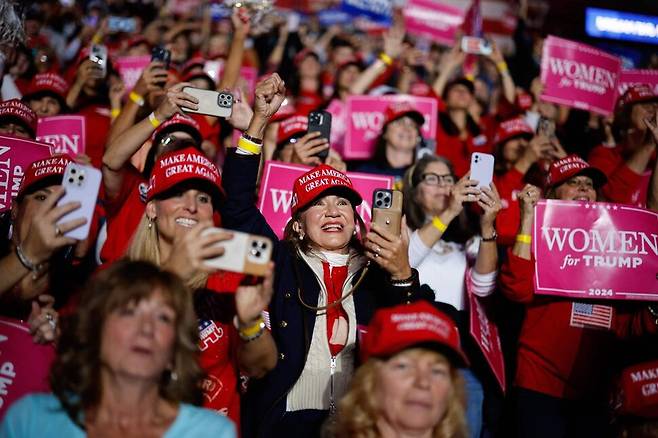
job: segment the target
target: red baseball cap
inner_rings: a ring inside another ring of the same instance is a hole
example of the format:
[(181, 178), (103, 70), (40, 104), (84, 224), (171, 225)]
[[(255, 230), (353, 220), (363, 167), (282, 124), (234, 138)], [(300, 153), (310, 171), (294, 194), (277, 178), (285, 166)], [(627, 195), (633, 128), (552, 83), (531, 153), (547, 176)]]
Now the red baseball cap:
[(588, 176), (592, 179), (595, 188), (599, 188), (607, 182), (607, 178), (605, 174), (597, 168), (593, 167), (579, 156), (573, 154), (552, 163), (549, 170), (548, 181), (548, 188), (554, 187), (577, 175), (583, 175)]
[(349, 177), (343, 173), (326, 164), (322, 164), (310, 170), (297, 179), (293, 186), (293, 192), (291, 208), (293, 214), (304, 208), (317, 198), (323, 195), (338, 194), (345, 197), (352, 203), (353, 207), (360, 205), (362, 201), (361, 195), (355, 190)]
[(623, 414), (646, 418), (658, 418), (658, 360), (639, 364), (626, 368), (622, 371), (617, 397), (618, 397), (616, 409)]
[(61, 184), (62, 178), (64, 174), (65, 168), (73, 160), (69, 155), (63, 154), (58, 154), (47, 158), (35, 161), (29, 165), (23, 177), (17, 197), (19, 201), (31, 189), (31, 191), (51, 185)]
[(18, 122), (27, 128), (30, 132), (32, 137), (34, 138), (36, 134), (37, 124), (37, 115), (33, 110), (19, 99), (11, 99), (6, 101), (0, 102), (0, 120), (7, 119), (11, 119)]
[(530, 126), (526, 122), (522, 117), (516, 117), (518, 118), (509, 119), (499, 124), (494, 140), (494, 144), (497, 145), (515, 137), (523, 136), (529, 138), (534, 137), (534, 132)]
[(407, 116), (411, 118), (418, 124), (419, 128), (424, 124), (425, 120), (424, 116), (418, 110), (413, 107), (410, 103), (402, 101), (403, 102), (394, 102), (390, 104), (387, 108), (385, 112), (385, 116), (384, 127), (389, 123), (405, 116)]
[(630, 105), (641, 102), (654, 101), (658, 101), (658, 97), (650, 86), (645, 84), (637, 84), (629, 87), (617, 101), (616, 106), (616, 112), (622, 111)]
[(294, 62), (295, 67), (299, 67), (299, 66), (304, 59), (308, 56), (312, 56), (319, 60), (318, 55), (312, 50), (308, 48), (305, 48), (296, 54), (293, 59), (293, 64)]
[(65, 101), (69, 86), (66, 80), (56, 73), (41, 73), (34, 76), (23, 99), (27, 100), (41, 94), (50, 94), (57, 98), (61, 103)]
[(147, 202), (171, 189), (182, 182), (195, 181), (200, 183), (208, 190), (216, 206), (224, 197), (224, 192), (221, 186), (221, 177), (217, 168), (206, 156), (193, 146), (189, 146), (185, 148), (164, 154), (158, 158), (152, 171), (146, 195)]
[(524, 111), (529, 110), (532, 106), (534, 102), (533, 96), (528, 93), (524, 92), (518, 92), (515, 101), (517, 107), (522, 110)]
[(279, 125), (277, 137), (277, 145), (285, 142), (295, 135), (302, 133), (306, 133), (308, 129), (308, 121), (307, 117), (300, 115), (296, 115), (281, 121)]
[(203, 141), (199, 124), (193, 118), (176, 113), (175, 115), (161, 124), (154, 132), (152, 136), (152, 143), (155, 144), (160, 143), (165, 136), (171, 132), (180, 131), (186, 132), (191, 136), (199, 147)]
[(468, 360), (461, 349), (459, 332), (455, 322), (427, 301), (421, 300), (408, 304), (404, 304), (381, 309), (376, 312), (362, 337), (360, 347), (361, 360), (364, 362), (371, 357), (389, 357), (405, 349), (418, 345), (434, 344), (441, 352), (446, 353), (449, 359), (455, 366), (462, 367), (468, 365)]

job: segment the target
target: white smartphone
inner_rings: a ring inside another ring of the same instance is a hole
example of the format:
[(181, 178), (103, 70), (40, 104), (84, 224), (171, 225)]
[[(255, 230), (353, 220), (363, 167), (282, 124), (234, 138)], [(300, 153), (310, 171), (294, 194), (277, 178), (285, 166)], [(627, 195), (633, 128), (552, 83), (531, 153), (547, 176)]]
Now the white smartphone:
[(97, 74), (93, 75), (96, 77), (103, 78), (107, 75), (108, 50), (107, 47), (103, 45), (93, 44), (90, 50), (89, 59), (93, 62), (97, 64), (100, 69)]
[(267, 273), (268, 263), (272, 256), (273, 245), (271, 240), (267, 237), (213, 227), (203, 231), (202, 235), (206, 235), (222, 231), (231, 233), (233, 237), (229, 240), (223, 241), (216, 244), (224, 248), (224, 254), (219, 257), (203, 260), (206, 265), (213, 268), (259, 276), (263, 276)]
[(468, 36), (464, 36), (461, 40), (461, 48), (463, 52), (472, 54), (483, 55), (490, 55), (492, 52), (492, 47), (490, 43), (485, 39), (477, 37)]
[(70, 231), (65, 233), (65, 236), (80, 240), (85, 240), (88, 236), (92, 220), (102, 178), (101, 171), (91, 166), (86, 166), (76, 163), (71, 162), (66, 166), (64, 174), (62, 184), (66, 191), (64, 195), (58, 202), (57, 206), (72, 202), (79, 202), (81, 207), (63, 216), (58, 222), (58, 224), (83, 217), (87, 220), (85, 224)]
[(470, 172), (470, 179), (478, 181), (478, 189), (485, 187), (489, 188), (493, 178), (494, 164), (495, 160), (494, 156), (490, 154), (480, 153), (476, 152), (471, 155)]
[(191, 87), (184, 87), (182, 91), (195, 97), (199, 100), (199, 106), (198, 110), (193, 110), (183, 107), (182, 109), (187, 112), (226, 118), (230, 117), (232, 113), (233, 98), (232, 94), (225, 92), (220, 92)]

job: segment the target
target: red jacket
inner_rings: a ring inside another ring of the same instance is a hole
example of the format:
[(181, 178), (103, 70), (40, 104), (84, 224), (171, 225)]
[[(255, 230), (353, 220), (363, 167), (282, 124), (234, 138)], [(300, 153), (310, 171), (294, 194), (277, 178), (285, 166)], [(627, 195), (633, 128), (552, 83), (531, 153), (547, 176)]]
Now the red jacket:
[(512, 167), (502, 175), (494, 175), (494, 181), (502, 202), (502, 208), (496, 218), (496, 229), (499, 237), (498, 242), (502, 245), (513, 245), (515, 241), (515, 237), (520, 223), (520, 210), (517, 196), (525, 184), (524, 177), (516, 168)]
[(510, 249), (508, 258), (501, 268), (500, 274), (501, 290), (508, 299), (526, 304), (526, 314), (520, 334), (517, 361), (516, 386), (543, 393), (555, 397), (570, 399), (581, 399), (604, 395), (607, 388), (606, 374), (616, 346), (615, 335), (625, 337), (633, 334), (656, 333), (656, 326), (650, 314), (641, 303), (595, 303), (605, 305), (614, 304), (610, 330), (576, 327), (570, 323), (574, 301), (566, 298), (535, 295), (533, 286), (534, 260), (527, 260), (513, 255)]

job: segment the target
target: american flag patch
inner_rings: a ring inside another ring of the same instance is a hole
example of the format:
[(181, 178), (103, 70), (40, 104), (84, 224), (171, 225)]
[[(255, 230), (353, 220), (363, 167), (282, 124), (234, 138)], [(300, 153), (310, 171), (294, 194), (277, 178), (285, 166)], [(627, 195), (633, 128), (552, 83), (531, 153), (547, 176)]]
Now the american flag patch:
[(573, 302), (572, 305), (572, 309), (570, 323), (571, 327), (579, 327), (611, 329), (611, 327), (613, 312), (613, 308), (610, 306), (595, 304)]

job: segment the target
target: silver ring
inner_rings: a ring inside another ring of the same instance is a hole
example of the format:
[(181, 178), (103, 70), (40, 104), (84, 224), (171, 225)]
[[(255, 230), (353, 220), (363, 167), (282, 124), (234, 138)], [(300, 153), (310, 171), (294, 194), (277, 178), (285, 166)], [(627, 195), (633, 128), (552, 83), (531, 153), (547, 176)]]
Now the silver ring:
[(57, 328), (56, 327), (57, 324), (53, 316), (53, 315), (48, 313), (47, 315), (46, 313), (46, 318), (48, 323), (52, 328), (53, 330)]
[(58, 237), (62, 235), (61, 229), (57, 226), (55, 226), (55, 236)]
[(377, 256), (379, 256), (381, 248), (378, 246), (375, 247), (375, 252)]

